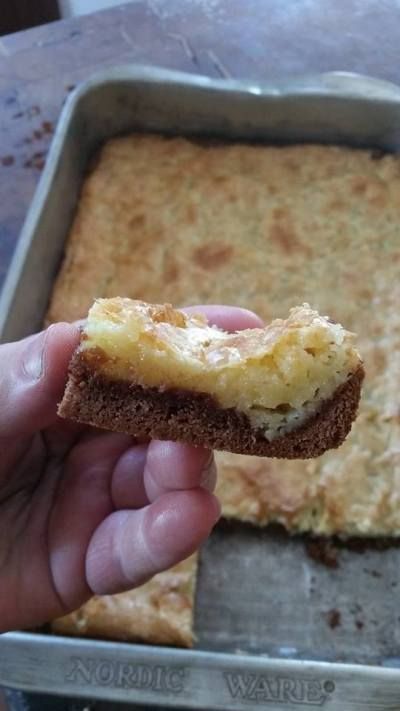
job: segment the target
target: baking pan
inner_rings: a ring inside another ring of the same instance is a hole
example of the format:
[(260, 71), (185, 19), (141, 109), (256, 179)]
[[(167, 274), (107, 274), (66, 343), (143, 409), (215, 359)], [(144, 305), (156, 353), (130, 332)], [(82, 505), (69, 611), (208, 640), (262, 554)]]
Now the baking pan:
[[(278, 528), (259, 530), (241, 524), (219, 525), (202, 552), (196, 604), (196, 649), (192, 651), (168, 649), (153, 646), (71, 639), (30, 633), (9, 633), (0, 638), (0, 684), (20, 689), (99, 699), (188, 708), (247, 709), (262, 706), (273, 709), (320, 708), (346, 711), (400, 709), (400, 619), (395, 592), (400, 589), (400, 549), (394, 544), (384, 550), (366, 542), (360, 551), (340, 543), (335, 550), (334, 567), (321, 564), (304, 537), (290, 537)], [(400, 146), (400, 88), (365, 77), (336, 73), (264, 85), (239, 81), (219, 81), (152, 68), (124, 67), (104, 71), (76, 90), (64, 107), (42, 177), (24, 226), (0, 302), (0, 339), (7, 342), (27, 335), (41, 326), (87, 164), (96, 148), (109, 137), (136, 130), (280, 143), (312, 141), (368, 147), (395, 152)]]

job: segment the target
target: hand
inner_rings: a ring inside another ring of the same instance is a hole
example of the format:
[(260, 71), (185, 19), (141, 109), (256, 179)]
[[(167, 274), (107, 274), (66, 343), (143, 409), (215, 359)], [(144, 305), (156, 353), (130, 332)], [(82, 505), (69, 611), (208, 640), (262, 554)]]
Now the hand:
[[(68, 362), (79, 340), (78, 326), (69, 324), (56, 324), (45, 331), (18, 342), (0, 346), (0, 631), (36, 626), (77, 608), (94, 594), (116, 593), (140, 585), (162, 570), (172, 566), (195, 551), (209, 534), (220, 515), (219, 503), (213, 495), (216, 473), (212, 452), (202, 448), (169, 442), (139, 443), (125, 435), (100, 431), (62, 420), (55, 413), (66, 382)], [(214, 323), (228, 330), (259, 326), (260, 320), (248, 311), (226, 307), (197, 307)]]

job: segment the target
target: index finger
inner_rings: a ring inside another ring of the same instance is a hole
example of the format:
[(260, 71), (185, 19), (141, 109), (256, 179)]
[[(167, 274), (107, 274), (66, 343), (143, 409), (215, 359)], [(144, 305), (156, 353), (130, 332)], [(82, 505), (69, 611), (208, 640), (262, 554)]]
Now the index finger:
[(264, 324), (260, 317), (253, 312), (243, 308), (233, 306), (221, 305), (198, 305), (182, 308), (185, 313), (192, 315), (200, 313), (204, 315), (211, 325), (215, 325), (229, 332), (242, 330), (250, 328), (262, 328)]

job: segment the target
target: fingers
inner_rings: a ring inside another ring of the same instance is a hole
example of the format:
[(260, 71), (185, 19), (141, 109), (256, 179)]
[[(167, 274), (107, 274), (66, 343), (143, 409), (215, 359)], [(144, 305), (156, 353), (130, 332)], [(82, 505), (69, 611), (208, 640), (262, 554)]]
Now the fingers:
[(264, 326), (263, 321), (254, 313), (246, 309), (231, 306), (215, 305), (200, 305), (182, 309), (185, 313), (192, 314), (201, 313), (205, 315), (211, 325), (215, 325), (227, 331), (235, 331), (250, 328), (259, 328)]
[(133, 509), (140, 508), (148, 504), (149, 501), (144, 484), (144, 473), (147, 457), (148, 445), (136, 445), (126, 450), (119, 459), (114, 469), (111, 484), (111, 493), (113, 504), (116, 509)]
[[(66, 608), (71, 609), (90, 594), (90, 590), (109, 592), (134, 586), (190, 554), (206, 538), (219, 515), (219, 505), (211, 494), (199, 488), (200, 483), (213, 488), (216, 481), (209, 451), (172, 443), (153, 442), (149, 447), (143, 444), (132, 446), (132, 438), (122, 434), (108, 433), (82, 438), (67, 459), (63, 476), (58, 487), (48, 528), (50, 565), (54, 587)], [(149, 505), (149, 496), (144, 485), (148, 461), (153, 474), (151, 495), (157, 501)], [(122, 573), (125, 558), (128, 562), (129, 573)], [(86, 576), (86, 564), (90, 575), (89, 588)], [(97, 586), (97, 582), (104, 579), (105, 587)], [(173, 488), (190, 490), (173, 492)], [(170, 480), (165, 474), (171, 470)], [(83, 554), (88, 549), (87, 561)]]
[(168, 442), (153, 441), (148, 445), (138, 445), (131, 447), (124, 452), (115, 466), (112, 477), (111, 490), (113, 504), (116, 509), (137, 508), (147, 505), (168, 492), (191, 489), (202, 487), (212, 492), (216, 483), (216, 468), (212, 453), (208, 450), (183, 444)]
[(66, 607), (73, 608), (90, 592), (87, 588), (85, 574), (85, 552), (95, 530), (114, 509), (110, 494), (110, 486), (111, 474), (123, 452), (131, 445), (131, 439), (127, 435), (108, 433), (77, 444), (66, 461), (62, 477), (57, 490), (48, 526), (49, 560), (54, 585)]
[[(211, 454), (205, 450), (171, 443), (151, 443), (152, 454), (147, 450), (145, 445), (132, 446), (131, 438), (123, 434), (109, 433), (95, 437), (81, 439), (67, 459), (63, 475), (58, 486), (48, 528), (50, 566), (54, 587), (67, 610), (74, 608), (93, 591), (98, 592), (112, 592), (130, 588), (143, 582), (160, 570), (174, 564), (194, 551), (209, 534), (219, 515), (219, 504), (209, 492), (199, 487), (199, 482), (204, 481), (204, 486), (214, 486), (216, 475), (203, 475)], [(149, 456), (151, 466), (160, 467), (162, 472), (172, 466), (171, 481), (167, 480), (164, 493), (163, 480), (154, 475), (153, 493), (156, 499), (151, 505), (144, 484)], [(170, 491), (175, 487), (188, 487), (187, 491)]]
[(45, 331), (15, 343), (0, 345), (0, 400), (2, 405), (0, 412), (0, 437), (26, 435), (52, 424), (56, 419), (57, 405), (62, 396), (66, 381), (68, 364), (73, 352), (79, 341), (79, 329), (74, 325), (61, 323), (50, 327)]
[(212, 489), (215, 485), (215, 466), (212, 452), (204, 448), (171, 442), (152, 441), (149, 446), (144, 476), (144, 484), (149, 500), (153, 501), (169, 491), (191, 489), (201, 486)]
[(192, 490), (166, 494), (150, 505), (143, 509), (135, 511), (120, 511), (109, 515), (96, 530), (89, 544), (86, 560), (86, 577), (88, 585), (95, 594), (111, 594), (123, 591), (144, 583), (157, 573), (174, 565), (187, 557), (196, 550), (208, 536), (220, 515), (220, 507), (215, 497), (203, 489)]

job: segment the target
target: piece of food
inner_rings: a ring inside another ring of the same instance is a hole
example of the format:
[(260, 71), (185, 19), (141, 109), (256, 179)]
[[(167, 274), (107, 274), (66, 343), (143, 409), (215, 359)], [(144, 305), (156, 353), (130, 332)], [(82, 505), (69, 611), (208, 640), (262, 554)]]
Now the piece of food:
[(284, 458), (308, 458), (318, 456), (328, 449), (340, 445), (349, 431), (358, 407), (363, 370), (359, 354), (353, 344), (353, 336), (339, 325), (331, 323), (307, 305), (292, 309), (288, 320), (275, 320), (269, 326), (232, 333), (210, 326), (202, 315), (188, 316), (168, 305), (152, 305), (128, 299), (98, 299), (90, 310), (79, 347), (72, 360), (66, 392), (59, 408), (59, 415), (84, 423), (139, 436), (186, 441), (233, 452)]
[(167, 571), (161, 572), (145, 584), (134, 590), (111, 596), (95, 596), (76, 611), (52, 622), (52, 630), (59, 634), (115, 639), (123, 641), (143, 641), (151, 643), (191, 647), (193, 643), (193, 603), (197, 565), (196, 554)]

